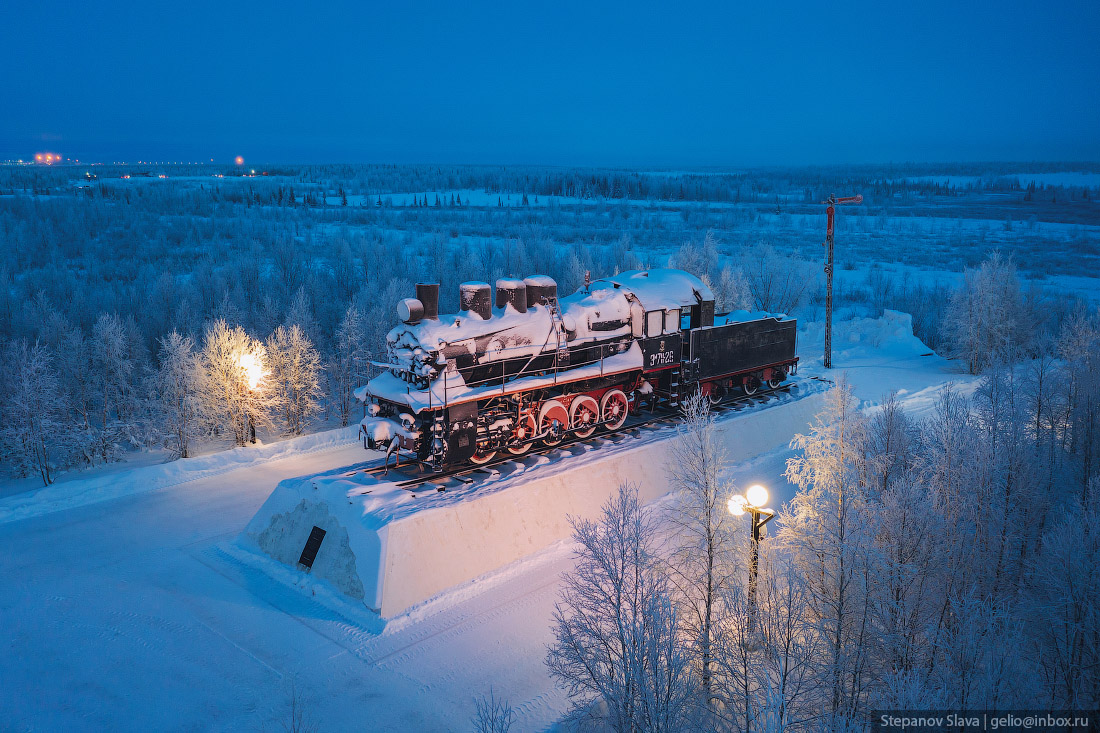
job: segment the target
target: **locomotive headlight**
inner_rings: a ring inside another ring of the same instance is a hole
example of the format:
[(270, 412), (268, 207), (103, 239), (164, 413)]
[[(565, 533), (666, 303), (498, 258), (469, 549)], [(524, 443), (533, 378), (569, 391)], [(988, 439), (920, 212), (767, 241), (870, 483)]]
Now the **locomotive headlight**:
[(769, 497), (768, 491), (761, 485), (755, 484), (746, 489), (745, 497), (749, 505), (756, 508), (760, 508), (767, 504)]
[(746, 497), (738, 494), (731, 496), (728, 502), (728, 508), (731, 514), (738, 516), (745, 514)]

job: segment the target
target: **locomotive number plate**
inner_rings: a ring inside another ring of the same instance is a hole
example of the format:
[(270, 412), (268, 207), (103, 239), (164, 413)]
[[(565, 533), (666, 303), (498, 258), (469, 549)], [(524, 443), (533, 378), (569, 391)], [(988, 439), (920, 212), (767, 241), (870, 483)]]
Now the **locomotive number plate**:
[(641, 345), (644, 361), (644, 371), (650, 371), (659, 370), (679, 365), (681, 354), (681, 337), (677, 335), (666, 335), (642, 340)]

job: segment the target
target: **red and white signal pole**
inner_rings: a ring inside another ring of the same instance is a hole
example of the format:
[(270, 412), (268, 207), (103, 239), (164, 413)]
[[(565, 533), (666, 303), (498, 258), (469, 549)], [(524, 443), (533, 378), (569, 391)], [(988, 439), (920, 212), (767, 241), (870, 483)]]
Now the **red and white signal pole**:
[(844, 197), (836, 197), (831, 194), (827, 201), (822, 203), (827, 204), (827, 236), (825, 244), (827, 248), (827, 261), (824, 268), (827, 280), (825, 341), (824, 350), (824, 368), (832, 368), (832, 319), (833, 297), (834, 245), (834, 228), (835, 206), (849, 203), (856, 204), (862, 203), (863, 197), (859, 195)]

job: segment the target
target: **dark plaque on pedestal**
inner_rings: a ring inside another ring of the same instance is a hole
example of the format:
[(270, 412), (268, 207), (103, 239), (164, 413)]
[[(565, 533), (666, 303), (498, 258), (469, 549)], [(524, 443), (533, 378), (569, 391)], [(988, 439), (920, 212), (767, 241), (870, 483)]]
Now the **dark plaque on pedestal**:
[(326, 530), (314, 526), (304, 547), (298, 563), (308, 569), (311, 569), (316, 557), (317, 553), (326, 534)]

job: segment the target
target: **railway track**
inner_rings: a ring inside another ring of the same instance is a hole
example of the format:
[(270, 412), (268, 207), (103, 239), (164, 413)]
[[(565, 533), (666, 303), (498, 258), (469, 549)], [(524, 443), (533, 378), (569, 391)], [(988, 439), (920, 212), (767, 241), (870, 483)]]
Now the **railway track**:
[[(538, 446), (520, 455), (505, 455), (483, 465), (468, 465), (437, 471), (426, 468), (417, 461), (388, 467), (383, 464), (367, 467), (359, 471), (371, 475), (387, 475), (392, 472), (398, 475), (395, 485), (410, 491), (423, 484), (453, 479), (467, 484), (475, 482), (474, 474), (492, 474), (495, 468), (534, 456), (547, 454), (577, 445), (593, 445), (640, 432), (647, 427), (672, 423), (679, 419), (681, 413), (677, 409), (664, 408), (646, 415), (631, 416), (623, 426), (617, 429), (604, 431), (586, 438), (569, 438), (553, 446)], [(711, 407), (712, 412), (719, 414), (732, 411), (740, 411), (751, 405), (765, 404), (774, 400), (780, 395), (787, 394), (803, 380), (799, 380), (762, 390), (752, 395), (741, 395), (729, 397)], [(446, 486), (438, 485), (436, 491), (446, 491)], [(820, 378), (810, 377), (820, 381), (827, 381)]]

